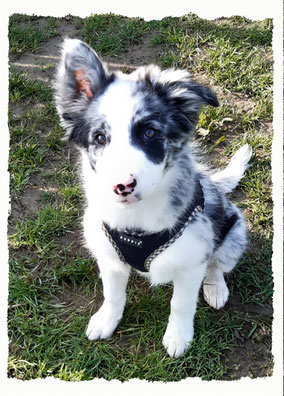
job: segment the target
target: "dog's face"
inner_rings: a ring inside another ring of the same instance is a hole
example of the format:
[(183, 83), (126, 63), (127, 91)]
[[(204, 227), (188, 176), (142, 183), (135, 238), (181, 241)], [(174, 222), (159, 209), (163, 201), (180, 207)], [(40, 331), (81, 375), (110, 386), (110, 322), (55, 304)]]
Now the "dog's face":
[(55, 84), (57, 107), (63, 125), (67, 130), (68, 137), (86, 152), (95, 175), (100, 178), (100, 186), (105, 197), (126, 206), (132, 204), (148, 197), (161, 187), (163, 178), (172, 165), (177, 156), (188, 142), (195, 126), (202, 103), (218, 107), (217, 97), (209, 88), (198, 85), (192, 81), (187, 71), (173, 70), (162, 71), (156, 66), (141, 67), (129, 75), (118, 72), (111, 75), (92, 49), (78, 40), (65, 40), (62, 59), (58, 71), (57, 80)]

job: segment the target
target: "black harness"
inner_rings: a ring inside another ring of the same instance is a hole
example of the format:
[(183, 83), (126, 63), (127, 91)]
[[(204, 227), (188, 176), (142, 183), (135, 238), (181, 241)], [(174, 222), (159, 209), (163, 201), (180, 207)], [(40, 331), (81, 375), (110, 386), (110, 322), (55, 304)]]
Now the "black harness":
[(204, 204), (205, 206), (203, 191), (199, 181), (197, 181), (197, 190), (193, 201), (178, 219), (172, 231), (167, 229), (160, 232), (149, 234), (142, 230), (136, 229), (130, 230), (126, 229), (124, 230), (112, 229), (104, 222), (102, 223), (102, 227), (106, 235), (122, 261), (130, 265), (134, 268), (142, 272), (148, 272), (152, 261), (156, 257), (163, 251), (177, 240), (182, 234), (185, 229), (194, 219), (196, 215), (204, 210)]
[(137, 270), (144, 272), (148, 272), (152, 261), (161, 253), (175, 242), (183, 233), (185, 229), (195, 218), (197, 214), (204, 211), (212, 222), (214, 226), (215, 236), (215, 246), (214, 250), (218, 249), (229, 232), (234, 225), (239, 219), (238, 213), (233, 213), (230, 217), (226, 214), (223, 205), (214, 205), (210, 210), (210, 205), (206, 206), (203, 191), (200, 183), (198, 179), (197, 184), (197, 188), (194, 199), (182, 215), (178, 219), (172, 230), (167, 229), (156, 233), (149, 234), (142, 230), (137, 229), (127, 230), (111, 229), (104, 221), (102, 227), (110, 242), (116, 251), (121, 261), (130, 265)]

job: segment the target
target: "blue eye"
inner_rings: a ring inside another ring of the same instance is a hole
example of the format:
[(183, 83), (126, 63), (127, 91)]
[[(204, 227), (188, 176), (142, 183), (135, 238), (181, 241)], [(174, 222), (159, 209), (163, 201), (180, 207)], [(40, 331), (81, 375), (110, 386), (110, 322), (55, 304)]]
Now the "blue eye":
[(104, 145), (106, 142), (106, 136), (103, 134), (101, 133), (97, 135), (95, 139), (98, 144), (100, 145)]
[(145, 138), (150, 139), (154, 138), (156, 136), (157, 132), (156, 130), (152, 129), (147, 129), (144, 134)]

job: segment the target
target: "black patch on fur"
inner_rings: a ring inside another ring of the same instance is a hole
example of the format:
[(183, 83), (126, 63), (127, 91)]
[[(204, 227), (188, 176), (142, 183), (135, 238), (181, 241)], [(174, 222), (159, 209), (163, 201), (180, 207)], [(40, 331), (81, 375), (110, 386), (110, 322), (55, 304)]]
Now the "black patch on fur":
[(164, 143), (165, 139), (161, 131), (158, 131), (157, 135), (153, 139), (145, 138), (144, 134), (147, 129), (151, 128), (151, 124), (149, 124), (149, 120), (145, 122), (138, 122), (131, 126), (130, 140), (132, 145), (142, 150), (145, 154), (147, 158), (155, 164), (159, 164), (163, 162), (165, 156), (165, 152)]
[(62, 116), (63, 119), (67, 121), (73, 121), (73, 119), (70, 114), (66, 113), (63, 113)]
[(72, 131), (69, 136), (69, 139), (79, 146), (83, 147), (87, 149), (89, 146), (89, 140), (90, 126), (83, 116), (77, 117), (76, 117), (74, 121), (74, 125)]
[(218, 197), (216, 197), (216, 201), (212, 204), (207, 204), (206, 207), (206, 211), (208, 215), (209, 218), (213, 224), (214, 228), (216, 231), (218, 230), (217, 234), (219, 234), (221, 228), (223, 224), (225, 213), (223, 204), (222, 200)]
[(181, 139), (185, 142), (189, 137), (190, 133), (193, 129), (195, 120), (191, 120), (190, 117), (184, 117), (180, 108), (178, 108), (178, 102), (171, 97), (166, 85), (157, 83), (149, 89), (150, 83), (151, 82), (145, 83), (140, 82), (137, 86), (137, 90), (143, 93), (143, 107), (148, 115), (149, 119), (153, 118), (159, 125), (162, 132), (173, 144)]
[[(149, 159), (155, 163), (161, 163), (166, 156), (166, 166), (168, 169), (178, 156), (184, 145), (188, 142), (195, 127), (202, 104), (208, 104), (214, 106), (218, 106), (218, 101), (216, 95), (209, 88), (201, 86), (190, 80), (167, 82), (152, 81), (150, 75), (146, 74), (145, 78), (137, 81), (137, 90), (132, 94), (134, 95), (138, 92), (142, 93), (143, 97), (143, 109), (146, 115), (146, 120), (142, 118), (139, 124), (132, 128), (131, 135), (131, 143), (142, 149), (146, 154)], [(142, 137), (143, 124), (146, 125), (148, 121), (150, 128), (154, 128), (160, 132), (159, 137), (150, 141), (146, 141)], [(138, 114), (136, 112), (136, 120)]]
[[(179, 208), (187, 204), (186, 203), (190, 198), (191, 194), (195, 195), (198, 191), (198, 188), (196, 191), (196, 184), (199, 179), (192, 175), (191, 165), (191, 161), (187, 155), (181, 154), (177, 160), (173, 162), (179, 170), (178, 176), (175, 180), (173, 184), (170, 189), (171, 200), (170, 200), (172, 207)], [(172, 165), (167, 164), (167, 168)]]
[(212, 185), (211, 188), (214, 188), (215, 198), (215, 202), (209, 205), (206, 201), (205, 208), (205, 212), (212, 223), (214, 232), (214, 237), (215, 249), (219, 248), (222, 243), (231, 229), (239, 218), (239, 215), (236, 213), (231, 214), (227, 214), (221, 194), (217, 188)]
[(239, 219), (239, 215), (236, 213), (235, 213), (229, 217), (227, 216), (225, 216), (223, 223), (223, 225), (220, 230), (220, 237), (221, 241), (223, 241), (231, 229)]
[(208, 87), (200, 85), (194, 83), (190, 83), (189, 85), (188, 83), (188, 89), (192, 92), (196, 93), (200, 98), (202, 98), (204, 104), (207, 104), (214, 107), (218, 107), (219, 105), (219, 103), (216, 94)]

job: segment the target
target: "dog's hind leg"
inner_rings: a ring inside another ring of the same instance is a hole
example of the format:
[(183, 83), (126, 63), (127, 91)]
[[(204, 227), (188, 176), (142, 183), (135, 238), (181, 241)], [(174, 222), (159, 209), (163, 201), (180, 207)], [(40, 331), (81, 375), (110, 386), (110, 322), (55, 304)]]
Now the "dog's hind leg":
[(245, 223), (240, 215), (239, 219), (232, 228), (227, 235), (221, 246), (216, 251), (213, 256), (211, 261), (208, 265), (206, 275), (203, 282), (203, 292), (206, 302), (215, 309), (219, 309), (223, 307), (228, 299), (229, 293), (224, 277), (224, 273), (228, 273), (234, 268), (244, 251), (247, 243)]
[(225, 304), (227, 300), (229, 295), (229, 291), (225, 282), (223, 272), (217, 265), (213, 265), (208, 267), (206, 275), (203, 282), (203, 292), (204, 298), (209, 305), (216, 309), (222, 308)]

